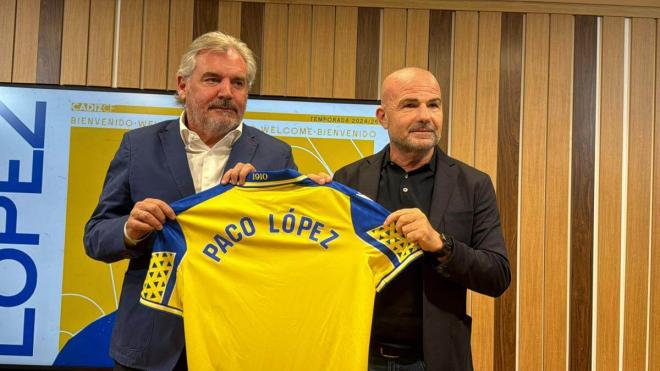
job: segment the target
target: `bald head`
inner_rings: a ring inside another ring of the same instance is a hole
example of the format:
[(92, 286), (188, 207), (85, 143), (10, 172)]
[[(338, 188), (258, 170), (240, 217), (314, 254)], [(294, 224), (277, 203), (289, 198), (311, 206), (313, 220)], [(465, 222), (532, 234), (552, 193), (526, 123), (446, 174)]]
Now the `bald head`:
[(413, 91), (418, 89), (427, 90), (436, 93), (441, 97), (441, 90), (438, 81), (432, 73), (423, 69), (415, 67), (407, 67), (393, 72), (385, 78), (382, 85), (381, 102), (382, 106), (391, 106), (393, 103), (396, 104), (397, 98), (404, 92)]
[(376, 110), (377, 119), (388, 132), (390, 140), (390, 159), (405, 169), (412, 169), (428, 162), (434, 153), (434, 149), (440, 140), (443, 120), (441, 90), (438, 82), (431, 72), (419, 68), (410, 67), (395, 71), (385, 78), (382, 85), (381, 105)]

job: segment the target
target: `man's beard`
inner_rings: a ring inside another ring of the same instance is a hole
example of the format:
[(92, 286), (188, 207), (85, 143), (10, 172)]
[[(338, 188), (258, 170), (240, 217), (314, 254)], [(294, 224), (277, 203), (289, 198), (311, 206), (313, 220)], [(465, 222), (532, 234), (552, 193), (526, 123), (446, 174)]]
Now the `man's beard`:
[[(203, 132), (219, 139), (223, 138), (228, 133), (236, 128), (240, 123), (242, 118), (237, 107), (233, 101), (225, 99), (226, 100), (218, 100), (213, 102), (206, 107), (194, 106), (196, 107), (190, 107), (191, 117), (189, 121), (192, 121), (195, 125), (195, 130)], [(234, 111), (232, 112), (223, 112), (218, 116), (212, 116), (207, 110), (217, 109), (215, 108), (228, 108)]]
[(432, 141), (426, 140), (422, 141), (413, 139), (409, 136), (402, 138), (391, 138), (391, 142), (397, 146), (400, 150), (411, 153), (421, 152), (425, 152), (435, 147), (440, 142), (440, 138), (435, 129), (434, 125), (429, 123), (415, 123), (409, 130), (409, 132), (421, 130), (425, 130), (433, 135)]

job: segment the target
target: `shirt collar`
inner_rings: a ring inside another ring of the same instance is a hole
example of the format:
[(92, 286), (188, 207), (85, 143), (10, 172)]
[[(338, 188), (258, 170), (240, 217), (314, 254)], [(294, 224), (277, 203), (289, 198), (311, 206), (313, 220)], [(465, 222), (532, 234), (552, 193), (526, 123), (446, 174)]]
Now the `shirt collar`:
[(227, 134), (210, 149), (201, 139), (197, 133), (189, 129), (186, 125), (185, 109), (179, 117), (179, 128), (181, 137), (187, 152), (198, 152), (221, 147), (231, 148), (235, 142), (239, 139), (242, 134), (243, 124), (242, 122), (234, 129)]
[[(435, 146), (433, 150), (433, 155), (428, 163), (415, 170), (412, 171), (412, 173), (422, 172), (428, 169), (435, 174), (436, 166), (437, 149)], [(389, 145), (386, 151), (385, 150), (385, 155), (382, 164), (382, 168), (385, 168), (389, 166), (395, 166), (400, 168), (400, 166), (395, 163), (391, 161), (390, 154), (390, 148)]]

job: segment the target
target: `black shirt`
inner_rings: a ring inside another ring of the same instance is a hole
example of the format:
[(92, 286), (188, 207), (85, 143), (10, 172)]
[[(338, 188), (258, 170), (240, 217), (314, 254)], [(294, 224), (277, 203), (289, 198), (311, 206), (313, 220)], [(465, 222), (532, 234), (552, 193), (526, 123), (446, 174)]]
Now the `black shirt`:
[[(402, 345), (420, 346), (422, 337), (422, 259), (417, 259), (408, 266), (377, 295), (375, 301), (372, 331), (372, 343), (390, 343)], [(436, 167), (435, 153), (429, 163), (415, 170), (408, 173), (390, 160), (389, 152), (387, 150), (381, 171), (378, 192), (376, 201), (389, 210), (394, 211), (404, 208), (419, 208), (425, 215), (429, 215), (434, 185), (434, 179)]]

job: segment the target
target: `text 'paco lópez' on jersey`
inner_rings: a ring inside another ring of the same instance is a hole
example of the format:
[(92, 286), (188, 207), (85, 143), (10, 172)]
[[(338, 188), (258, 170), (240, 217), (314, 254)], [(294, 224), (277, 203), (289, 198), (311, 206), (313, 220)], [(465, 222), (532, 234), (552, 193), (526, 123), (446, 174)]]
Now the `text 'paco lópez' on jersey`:
[(398, 234), (393, 225), (382, 225), (389, 212), (383, 207), (352, 189), (335, 182), (321, 186), (291, 169), (272, 172), (252, 172), (243, 186), (220, 185), (171, 204), (177, 215), (176, 220), (168, 221), (156, 237), (149, 270), (141, 296), (142, 304), (184, 317), (184, 323), (188, 364), (191, 370), (229, 370), (233, 371), (268, 370), (365, 370), (367, 366), (372, 312), (375, 294), (408, 264), (421, 255), (421, 250)]

